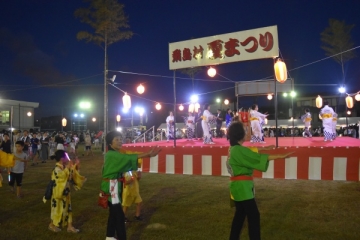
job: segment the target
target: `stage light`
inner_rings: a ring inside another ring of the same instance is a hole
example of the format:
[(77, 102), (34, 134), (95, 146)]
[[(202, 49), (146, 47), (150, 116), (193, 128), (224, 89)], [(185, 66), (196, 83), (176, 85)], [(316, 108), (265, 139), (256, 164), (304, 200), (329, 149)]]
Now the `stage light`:
[(346, 91), (345, 87), (341, 86), (343, 87), (338, 88), (338, 91), (341, 93), (345, 93)]
[(198, 96), (196, 95), (192, 95), (190, 98), (191, 102), (194, 103), (198, 101)]

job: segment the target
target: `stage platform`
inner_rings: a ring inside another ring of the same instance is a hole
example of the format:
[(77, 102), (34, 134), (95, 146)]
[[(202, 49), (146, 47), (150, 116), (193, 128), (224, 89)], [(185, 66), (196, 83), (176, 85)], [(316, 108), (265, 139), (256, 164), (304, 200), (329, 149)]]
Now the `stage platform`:
[[(255, 171), (253, 176), (261, 178), (296, 179), (331, 180), (360, 181), (360, 167), (359, 163), (360, 155), (360, 140), (348, 137), (339, 137), (331, 142), (324, 142), (323, 138), (317, 137), (310, 138), (294, 137), (283, 137), (278, 139), (278, 148), (263, 153), (273, 154), (289, 152), (295, 152), (292, 156), (288, 158), (270, 162), (268, 171), (263, 173)], [(201, 140), (186, 141), (185, 139), (180, 139), (176, 140), (176, 148), (173, 140), (130, 144), (124, 144), (123, 146), (126, 150), (143, 152), (155, 146), (163, 148), (158, 156), (149, 159), (145, 159), (141, 171), (155, 173), (225, 176), (229, 176), (225, 165), (229, 144), (225, 138), (214, 139), (215, 144), (203, 144)], [(244, 146), (257, 146), (261, 152), (262, 147), (274, 145), (275, 147), (276, 138), (266, 138), (266, 144), (245, 142)]]

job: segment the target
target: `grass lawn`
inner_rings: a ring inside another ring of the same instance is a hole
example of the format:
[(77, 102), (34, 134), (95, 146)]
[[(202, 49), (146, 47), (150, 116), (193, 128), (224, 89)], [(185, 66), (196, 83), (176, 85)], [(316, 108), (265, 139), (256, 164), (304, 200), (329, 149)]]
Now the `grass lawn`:
[[(358, 182), (259, 179), (255, 179), (256, 198), (261, 216), (261, 225), (262, 239), (267, 240), (355, 240), (360, 239), (360, 194)], [(135, 240), (222, 240), (228, 239), (234, 209), (229, 207), (228, 177), (222, 177), (155, 174), (143, 173), (143, 177), (140, 183), (140, 190), (143, 201), (143, 222), (130, 222), (127, 226), (128, 239)], [(29, 166), (23, 177), (23, 187), (24, 199), (18, 199), (9, 190), (6, 180), (7, 176), (3, 173), (4, 180), (3, 186), (0, 190), (0, 239), (14, 240), (21, 239), (87, 239), (96, 240), (105, 238), (108, 211), (97, 207), (97, 200), (101, 177), (101, 168), (103, 161), (103, 156), (98, 150), (93, 157), (80, 157), (81, 165), (81, 173), (89, 179), (79, 192), (72, 191), (72, 198), (74, 225), (82, 231), (78, 234), (72, 234), (65, 231), (58, 233), (51, 232), (47, 229), (50, 219), (50, 202), (43, 203), (42, 198), (55, 162), (50, 161), (33, 167)], [(128, 218), (133, 219), (135, 206), (128, 210)], [(245, 223), (241, 239), (247, 239), (247, 226)]]

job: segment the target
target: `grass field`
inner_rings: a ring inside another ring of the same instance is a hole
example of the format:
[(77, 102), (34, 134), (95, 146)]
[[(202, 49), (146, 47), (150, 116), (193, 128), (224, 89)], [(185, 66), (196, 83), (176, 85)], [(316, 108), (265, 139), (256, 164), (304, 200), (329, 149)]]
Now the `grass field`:
[[(261, 222), (262, 240), (360, 240), (360, 194), (358, 182), (260, 179), (255, 179), (256, 197), (261, 216)], [(217, 240), (228, 239), (234, 209), (229, 207), (228, 177), (175, 175), (155, 174), (144, 173), (140, 185), (140, 191), (144, 202), (143, 209), (144, 222), (130, 222), (127, 226), (128, 240)], [(81, 173), (88, 178), (83, 189), (77, 192), (72, 191), (72, 198), (74, 225), (82, 231), (78, 234), (72, 234), (65, 231), (58, 233), (51, 232), (47, 229), (50, 219), (50, 203), (43, 204), (42, 199), (54, 162), (47, 163), (28, 168), (24, 175), (23, 184), (24, 198), (18, 199), (9, 190), (6, 180), (7, 176), (3, 173), (4, 181), (3, 186), (0, 190), (0, 239), (12, 240), (23, 239), (89, 239), (93, 240), (105, 239), (106, 226), (108, 211), (97, 207), (97, 198), (100, 184), (103, 156), (100, 152), (96, 152), (94, 157), (80, 157), (81, 163)], [(242, 234), (241, 239), (247, 239), (247, 225), (245, 224)], [(133, 219), (135, 207), (131, 207), (128, 213), (128, 218)]]

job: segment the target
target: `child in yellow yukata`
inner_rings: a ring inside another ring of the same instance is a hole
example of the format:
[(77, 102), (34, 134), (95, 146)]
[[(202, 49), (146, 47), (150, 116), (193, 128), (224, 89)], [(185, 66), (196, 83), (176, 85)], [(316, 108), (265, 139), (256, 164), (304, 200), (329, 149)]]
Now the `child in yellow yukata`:
[(1, 174), (1, 169), (2, 167), (6, 168), (10, 168), (14, 166), (15, 164), (15, 156), (13, 154), (7, 153), (1, 150), (0, 151), (0, 187), (2, 187), (3, 178)]
[[(139, 181), (141, 178), (141, 172), (139, 171), (129, 171), (124, 174), (124, 176), (125, 182), (122, 195), (122, 203), (124, 215), (126, 216), (127, 208), (131, 206), (131, 205), (135, 203), (136, 207), (135, 220), (139, 221), (143, 220), (141, 216), (140, 217), (141, 211), (142, 199), (139, 192)], [(129, 151), (122, 149), (121, 148), (120, 152), (122, 153), (129, 154), (135, 154), (139, 152), (136, 152)], [(142, 163), (142, 159), (138, 159), (138, 167), (141, 168)], [(125, 222), (129, 222), (129, 218), (125, 217)]]

